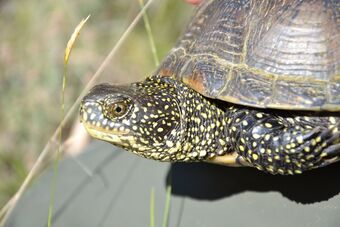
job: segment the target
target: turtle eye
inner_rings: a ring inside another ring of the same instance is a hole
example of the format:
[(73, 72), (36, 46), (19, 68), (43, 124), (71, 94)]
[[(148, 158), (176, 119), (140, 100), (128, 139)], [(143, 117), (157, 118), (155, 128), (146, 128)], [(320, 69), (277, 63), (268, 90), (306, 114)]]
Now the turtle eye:
[(127, 113), (128, 108), (128, 104), (127, 103), (123, 101), (118, 101), (120, 102), (112, 103), (110, 110), (110, 113), (112, 117), (120, 117)]

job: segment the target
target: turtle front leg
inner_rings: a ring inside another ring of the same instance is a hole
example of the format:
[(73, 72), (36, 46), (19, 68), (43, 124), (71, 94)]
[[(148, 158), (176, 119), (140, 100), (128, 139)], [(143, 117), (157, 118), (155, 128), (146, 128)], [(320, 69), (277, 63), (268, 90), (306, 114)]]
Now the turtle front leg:
[(272, 174), (299, 174), (307, 170), (315, 168), (322, 167), (340, 160), (340, 119), (333, 117), (286, 117), (259, 112), (254, 110), (247, 114), (234, 112), (235, 113), (230, 123), (229, 135), (238, 154), (247, 162), (252, 166)]
[(206, 160), (207, 162), (215, 164), (228, 166), (233, 167), (239, 167), (246, 166), (251, 167), (252, 165), (246, 161), (245, 160), (243, 157), (236, 152), (231, 152), (233, 153), (227, 153), (221, 156), (215, 156), (212, 158)]

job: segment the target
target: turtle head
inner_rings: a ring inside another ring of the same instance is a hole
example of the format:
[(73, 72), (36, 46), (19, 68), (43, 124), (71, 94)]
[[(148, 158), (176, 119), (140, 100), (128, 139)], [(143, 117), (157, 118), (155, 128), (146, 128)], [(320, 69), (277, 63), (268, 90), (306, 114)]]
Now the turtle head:
[(169, 78), (152, 77), (142, 82), (134, 83), (127, 85), (119, 85), (101, 84), (93, 87), (87, 95), (82, 100), (80, 111), (80, 118), (89, 134), (95, 138), (109, 142), (144, 157), (165, 161), (173, 161), (180, 151), (180, 146), (183, 139), (183, 127), (181, 119), (182, 115), (175, 81)]

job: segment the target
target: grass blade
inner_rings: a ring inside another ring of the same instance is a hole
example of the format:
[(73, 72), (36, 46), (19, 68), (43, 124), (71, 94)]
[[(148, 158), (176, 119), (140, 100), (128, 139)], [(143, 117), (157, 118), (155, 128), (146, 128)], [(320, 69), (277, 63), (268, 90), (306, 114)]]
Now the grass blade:
[(151, 189), (150, 198), (150, 227), (155, 227), (155, 194), (153, 186)]
[(163, 220), (162, 227), (167, 227), (168, 223), (169, 214), (170, 208), (171, 192), (172, 188), (171, 189), (171, 185), (168, 185), (167, 187), (166, 200), (164, 210), (163, 216)]
[[(143, 18), (145, 26), (146, 31), (148, 36), (151, 49), (152, 54), (154, 59), (155, 66), (157, 67), (159, 64), (159, 60), (155, 44), (151, 29), (151, 28), (148, 17), (146, 11), (144, 11), (143, 16)], [(140, 3), (141, 8), (143, 8), (144, 2), (143, 0), (139, 0), (139, 5)]]

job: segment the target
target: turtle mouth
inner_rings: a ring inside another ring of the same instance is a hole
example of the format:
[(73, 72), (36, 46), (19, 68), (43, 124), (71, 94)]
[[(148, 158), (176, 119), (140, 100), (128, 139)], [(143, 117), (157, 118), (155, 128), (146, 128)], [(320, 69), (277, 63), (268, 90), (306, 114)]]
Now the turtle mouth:
[(94, 138), (109, 142), (116, 144), (121, 144), (124, 139), (124, 141), (129, 140), (131, 140), (130, 130), (128, 129), (126, 129), (122, 130), (118, 128), (109, 129), (109, 130), (104, 128), (98, 127), (94, 125), (90, 124), (92, 123), (83, 122), (83, 124), (88, 133)]
[(129, 129), (115, 128), (104, 128), (93, 124), (89, 122), (82, 122), (87, 131), (91, 134), (93, 134), (90, 132), (99, 132), (103, 134), (113, 134), (119, 136), (129, 135), (130, 134), (130, 130)]

